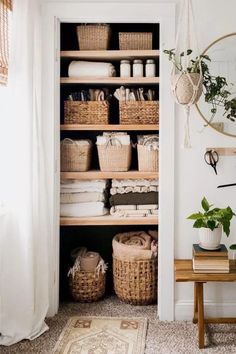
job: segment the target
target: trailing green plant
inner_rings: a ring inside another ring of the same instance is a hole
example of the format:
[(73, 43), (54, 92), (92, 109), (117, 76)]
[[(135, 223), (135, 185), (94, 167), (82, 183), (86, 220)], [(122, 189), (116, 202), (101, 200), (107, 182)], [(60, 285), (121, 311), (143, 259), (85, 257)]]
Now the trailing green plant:
[(200, 73), (200, 64), (203, 78), (203, 91), (205, 98), (205, 102), (206, 102), (212, 105), (211, 111), (212, 115), (210, 119), (209, 124), (213, 120), (215, 115), (217, 112), (217, 107), (223, 107), (224, 111), (223, 115), (231, 121), (235, 122), (236, 118), (236, 98), (229, 98), (233, 95), (229, 88), (234, 84), (228, 84), (226, 78), (221, 76), (214, 76), (210, 74), (209, 68), (207, 62), (212, 61), (208, 55), (201, 55), (193, 59), (189, 59), (189, 65), (185, 70), (182, 63), (185, 56), (189, 57), (193, 52), (190, 48), (185, 52), (181, 52), (178, 56), (176, 53), (174, 48), (170, 50), (164, 50), (164, 53), (168, 55), (168, 59), (172, 62), (177, 70), (184, 74), (191, 73)]
[(222, 225), (223, 229), (223, 230), (227, 236), (228, 237), (230, 233), (230, 227), (231, 219), (236, 215), (229, 206), (226, 208), (213, 208), (213, 205), (210, 205), (206, 198), (204, 197), (201, 202), (201, 204), (203, 211), (198, 211), (200, 212), (192, 214), (186, 219), (194, 220), (193, 228), (207, 228), (213, 231), (215, 229)]

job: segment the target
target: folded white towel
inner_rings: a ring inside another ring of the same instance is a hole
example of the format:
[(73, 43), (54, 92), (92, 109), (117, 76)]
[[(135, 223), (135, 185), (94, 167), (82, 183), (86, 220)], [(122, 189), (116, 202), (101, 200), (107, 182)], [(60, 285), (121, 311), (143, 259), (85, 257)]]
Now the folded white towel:
[(158, 205), (156, 204), (148, 204), (144, 205), (137, 205), (137, 209), (140, 210), (154, 210), (158, 209)]
[(80, 193), (61, 193), (60, 197), (60, 201), (62, 204), (75, 203), (95, 202), (104, 202), (105, 198), (105, 197), (104, 193), (98, 192), (84, 192)]
[(122, 180), (113, 179), (112, 182), (112, 187), (125, 187), (132, 186), (130, 187), (143, 186), (157, 186), (159, 185), (159, 181), (155, 179), (138, 179), (134, 180), (128, 179), (120, 179)]
[(110, 212), (111, 215), (121, 217), (146, 217), (152, 215), (151, 210), (139, 210), (118, 208), (118, 206), (114, 206), (116, 207), (111, 207)]
[(132, 192), (137, 193), (157, 192), (158, 192), (159, 189), (158, 186), (134, 186), (136, 187), (129, 186), (125, 186), (123, 187), (112, 187), (110, 190), (111, 195), (120, 194), (124, 194)]
[(68, 76), (71, 77), (109, 77), (116, 76), (116, 72), (114, 67), (111, 63), (101, 62), (78, 61), (72, 61), (69, 65), (68, 72)]
[(79, 203), (65, 204), (61, 204), (60, 213), (61, 217), (89, 217), (106, 215), (109, 211), (104, 207), (104, 203), (100, 202), (92, 202), (90, 203)]
[(97, 140), (96, 144), (99, 145), (104, 145), (108, 144), (116, 146), (117, 145), (130, 145), (130, 136), (126, 134), (112, 134), (112, 136), (107, 136), (101, 135), (103, 136), (97, 136)]
[(61, 193), (70, 193), (89, 192), (104, 192), (107, 186), (108, 180), (72, 180), (68, 181), (68, 180), (63, 181), (62, 179), (61, 184)]

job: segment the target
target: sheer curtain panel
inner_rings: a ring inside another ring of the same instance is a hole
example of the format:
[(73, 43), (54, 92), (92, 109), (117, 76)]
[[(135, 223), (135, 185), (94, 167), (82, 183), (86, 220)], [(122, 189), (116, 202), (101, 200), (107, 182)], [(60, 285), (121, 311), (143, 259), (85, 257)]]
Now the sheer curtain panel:
[(9, 48), (9, 11), (12, 10), (12, 1), (10, 0), (0, 0), (0, 84), (6, 85), (5, 84), (7, 83), (8, 73)]
[(48, 258), (48, 233), (49, 227), (47, 193), (47, 185), (45, 177), (45, 160), (41, 122), (41, 77), (40, 6), (37, 0), (14, 0), (14, 6), (12, 24), (12, 50), (9, 61), (9, 86), (1, 107), (5, 107), (4, 114), (0, 113), (0, 160), (1, 164), (0, 185), (0, 334), (0, 345), (11, 345), (23, 339), (33, 339), (48, 329), (44, 321), (47, 313), (49, 301)]

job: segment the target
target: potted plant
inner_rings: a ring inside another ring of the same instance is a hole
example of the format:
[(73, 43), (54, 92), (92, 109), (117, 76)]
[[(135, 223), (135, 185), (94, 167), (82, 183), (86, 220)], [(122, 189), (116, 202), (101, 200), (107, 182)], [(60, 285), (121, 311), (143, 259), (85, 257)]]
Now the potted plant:
[[(202, 73), (202, 78), (201, 83), (192, 103), (197, 103), (203, 91), (205, 102), (211, 104), (211, 111), (212, 115), (209, 123), (211, 123), (216, 113), (218, 107), (223, 107), (224, 110), (223, 115), (228, 119), (234, 122), (236, 119), (236, 98), (232, 96), (231, 88), (234, 86), (228, 83), (225, 77), (211, 75), (207, 62), (212, 61), (208, 55), (201, 55), (193, 59), (189, 58), (187, 69), (182, 65), (183, 58), (191, 55), (193, 51), (189, 49), (185, 52), (183, 52), (178, 55), (174, 49), (169, 50), (164, 50), (164, 53), (168, 55), (168, 59), (172, 62), (175, 68), (179, 74), (173, 75), (171, 79), (172, 85), (172, 92), (176, 98), (178, 103), (183, 104), (189, 104), (194, 93), (192, 82), (196, 86), (200, 78), (200, 73)], [(191, 77), (192, 83), (190, 82), (189, 76)]]
[(229, 206), (226, 208), (213, 208), (213, 205), (210, 205), (205, 197), (201, 200), (201, 204), (203, 211), (198, 211), (200, 212), (192, 214), (187, 218), (194, 221), (193, 228), (199, 228), (199, 242), (200, 240), (199, 246), (204, 249), (211, 250), (219, 249), (221, 240), (222, 232), (222, 228), (227, 237), (228, 237), (230, 233), (230, 227), (231, 219), (236, 215)]

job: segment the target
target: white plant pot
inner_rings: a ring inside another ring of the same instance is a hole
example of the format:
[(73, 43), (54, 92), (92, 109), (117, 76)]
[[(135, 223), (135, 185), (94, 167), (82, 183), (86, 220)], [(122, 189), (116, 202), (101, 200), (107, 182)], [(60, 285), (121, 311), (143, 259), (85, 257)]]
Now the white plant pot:
[(204, 249), (209, 250), (214, 250), (219, 248), (220, 246), (221, 239), (222, 235), (222, 226), (219, 226), (219, 227), (213, 230), (213, 231), (207, 228), (200, 228), (199, 231), (199, 242), (200, 240), (199, 246)]

